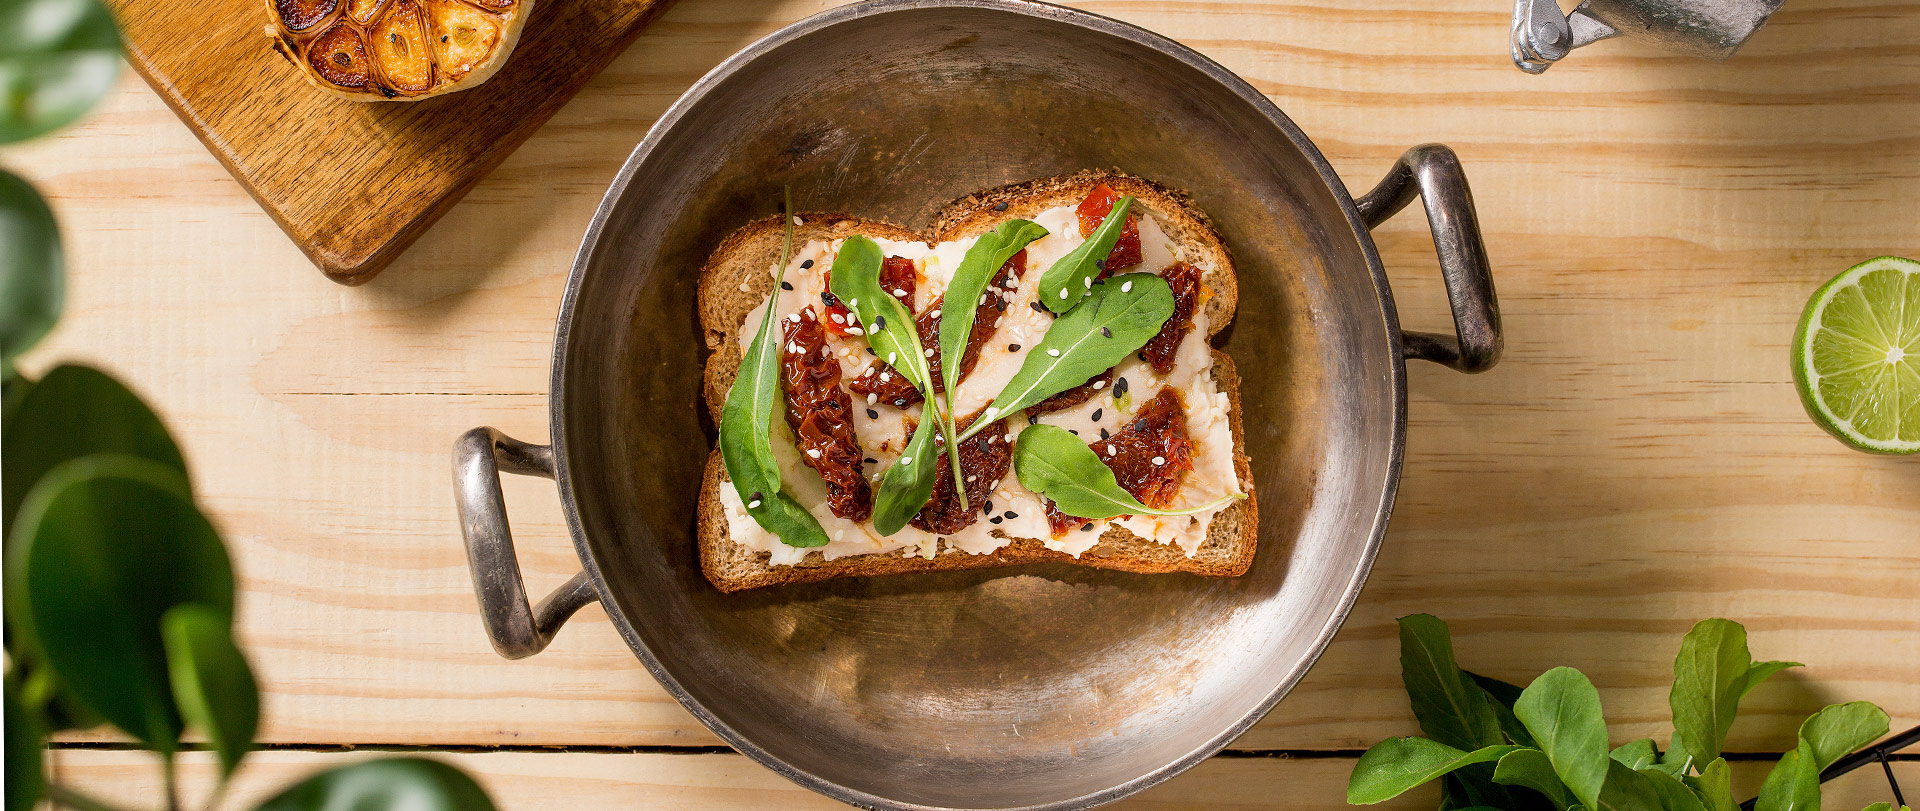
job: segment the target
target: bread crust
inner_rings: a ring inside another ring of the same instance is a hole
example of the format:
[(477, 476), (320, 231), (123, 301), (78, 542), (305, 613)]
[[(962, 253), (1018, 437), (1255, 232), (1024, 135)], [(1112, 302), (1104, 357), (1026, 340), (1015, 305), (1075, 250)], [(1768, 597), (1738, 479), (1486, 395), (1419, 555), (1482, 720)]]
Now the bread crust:
[[(1208, 576), (1237, 576), (1248, 570), (1257, 547), (1258, 509), (1243, 432), (1239, 378), (1231, 358), (1213, 349), (1213, 373), (1217, 387), (1228, 396), (1235, 472), (1246, 498), (1218, 512), (1198, 553), (1189, 558), (1179, 546), (1145, 539), (1116, 524), (1109, 525), (1096, 545), (1077, 557), (1045, 548), (1042, 539), (1014, 538), (996, 552), (980, 555), (944, 547), (931, 559), (899, 552), (848, 556), (829, 561), (813, 555), (796, 565), (771, 566), (768, 555), (732, 541), (719, 489), (730, 482), (717, 449), (709, 455), (697, 505), (697, 536), (703, 573), (722, 592), (849, 577), (986, 568), (1045, 562), (1062, 562), (1137, 573), (1185, 572)], [(796, 245), (858, 234), (901, 241), (941, 242), (977, 234), (1011, 217), (1029, 217), (1054, 206), (1076, 203), (1102, 181), (1122, 194), (1135, 196), (1156, 214), (1186, 255), (1204, 257), (1214, 268), (1203, 278), (1213, 296), (1206, 304), (1211, 339), (1231, 320), (1238, 300), (1231, 259), (1214, 228), (1186, 196), (1139, 178), (1117, 173), (1085, 172), (987, 190), (953, 202), (934, 218), (928, 236), (891, 223), (838, 214), (802, 213), (794, 237)], [(724, 239), (700, 272), (696, 305), (709, 355), (705, 369), (705, 401), (716, 425), (739, 366), (739, 327), (747, 314), (767, 300), (776, 281), (766, 269), (777, 262), (786, 231), (779, 216), (752, 221)]]

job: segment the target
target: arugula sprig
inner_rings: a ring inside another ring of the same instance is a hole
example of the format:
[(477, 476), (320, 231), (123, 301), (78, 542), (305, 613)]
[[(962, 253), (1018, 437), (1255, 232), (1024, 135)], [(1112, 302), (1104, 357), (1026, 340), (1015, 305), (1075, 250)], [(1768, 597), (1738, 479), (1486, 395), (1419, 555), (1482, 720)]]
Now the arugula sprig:
[[(784, 489), (779, 464), (771, 443), (774, 415), (785, 410), (784, 394), (779, 375), (779, 352), (781, 341), (775, 338), (779, 315), (774, 306), (781, 288), (776, 282), (765, 306), (762, 323), (749, 347), (723, 407), (718, 444), (726, 470), (750, 517), (789, 546), (804, 548), (822, 547), (829, 541), (819, 521)], [(787, 226), (777, 282), (783, 282), (794, 244), (790, 193), (783, 214)]]
[(1115, 475), (1090, 447), (1070, 432), (1056, 426), (1035, 424), (1022, 431), (1015, 446), (1013, 465), (1019, 481), (1030, 490), (1054, 501), (1061, 511), (1069, 515), (1091, 519), (1105, 519), (1123, 515), (1142, 514), (1161, 516), (1187, 515), (1207, 511), (1244, 498), (1244, 494), (1232, 493), (1197, 507), (1173, 510), (1156, 509), (1143, 504), (1120, 486)]
[[(1379, 803), (1429, 780), (1443, 779), (1442, 808), (1487, 804), (1486, 797), (1503, 797), (1500, 808), (1614, 811), (1736, 811), (1728, 764), (1720, 752), (1740, 699), (1764, 678), (1798, 663), (1751, 661), (1742, 626), (1720, 618), (1697, 623), (1680, 645), (1670, 703), (1675, 731), (1672, 744), (1663, 755), (1652, 739), (1640, 739), (1609, 750), (1597, 691), (1580, 671), (1563, 667), (1547, 671), (1524, 688), (1462, 671), (1454, 662), (1446, 624), (1427, 614), (1400, 619), (1403, 676), (1425, 738), (1396, 738), (1381, 742), (1364, 753), (1349, 780), (1348, 801), (1355, 804)], [(1800, 811), (1820, 808), (1819, 773), (1837, 759), (1887, 734), (1889, 716), (1867, 701), (1826, 706), (1800, 726), (1797, 745), (1772, 768), (1760, 792), (1756, 811)]]
[(1038, 299), (1044, 307), (1056, 314), (1064, 314), (1074, 309), (1088, 296), (1106, 258), (1110, 255), (1124, 228), (1126, 217), (1135, 198), (1126, 195), (1115, 203), (1108, 214), (1085, 241), (1053, 264), (1039, 279)]

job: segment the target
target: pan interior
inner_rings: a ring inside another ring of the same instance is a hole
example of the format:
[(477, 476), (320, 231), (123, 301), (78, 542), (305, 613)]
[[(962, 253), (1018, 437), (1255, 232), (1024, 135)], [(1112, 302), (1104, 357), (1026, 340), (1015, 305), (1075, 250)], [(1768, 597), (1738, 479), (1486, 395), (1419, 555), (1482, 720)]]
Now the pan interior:
[[(641, 653), (747, 751), (816, 786), (865, 803), (946, 807), (1081, 805), (1121, 795), (1213, 751), (1299, 678), (1336, 627), (1370, 563), (1394, 475), (1399, 377), (1383, 298), (1363, 244), (1303, 143), (1229, 84), (1126, 27), (1064, 10), (998, 1), (933, 6), (898, 1), (828, 13), (832, 23), (775, 37), (695, 92), (632, 158), (576, 268), (557, 359), (555, 416), (581, 551), (603, 577), (608, 609)], [(843, 210), (920, 227), (946, 202), (984, 187), (1089, 168), (1118, 168), (1190, 192), (1223, 232), (1239, 267), (1240, 313), (1222, 343), (1244, 376), (1244, 419), (1259, 499), (1260, 547), (1252, 571), (1238, 579), (1105, 572), (1067, 565), (847, 580), (723, 596), (701, 577), (692, 532), (698, 482), (713, 439), (699, 399), (703, 355), (693, 302), (698, 267), (731, 228), (775, 211), (784, 185), (802, 210)]]

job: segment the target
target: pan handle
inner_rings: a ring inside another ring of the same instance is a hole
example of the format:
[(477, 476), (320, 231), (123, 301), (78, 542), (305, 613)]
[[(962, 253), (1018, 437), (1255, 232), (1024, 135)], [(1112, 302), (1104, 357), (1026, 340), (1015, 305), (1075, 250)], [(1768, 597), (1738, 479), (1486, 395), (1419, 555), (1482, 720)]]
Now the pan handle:
[(1440, 363), (1466, 373), (1484, 372), (1494, 366), (1502, 353), (1504, 343), (1493, 279), (1468, 182), (1456, 154), (1445, 145), (1429, 144), (1410, 148), (1375, 188), (1355, 202), (1361, 219), (1372, 229), (1394, 215), (1418, 196), (1425, 208), (1454, 318), (1456, 335), (1408, 331), (1403, 334), (1402, 356)]
[(500, 472), (555, 478), (553, 448), (519, 442), (488, 426), (467, 431), (454, 444), (454, 469), (456, 502), (482, 617), (495, 651), (507, 659), (520, 659), (540, 652), (549, 644), (557, 631), (576, 611), (599, 598), (584, 570), (535, 606), (530, 606), (509, 528), (500, 483)]

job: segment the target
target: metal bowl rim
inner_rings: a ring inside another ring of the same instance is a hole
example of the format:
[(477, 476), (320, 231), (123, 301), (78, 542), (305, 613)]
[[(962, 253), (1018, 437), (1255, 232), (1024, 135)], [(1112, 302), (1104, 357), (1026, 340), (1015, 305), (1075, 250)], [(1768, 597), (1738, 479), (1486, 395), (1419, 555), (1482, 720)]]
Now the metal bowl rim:
[(835, 25), (875, 15), (931, 8), (972, 8), (1023, 15), (1070, 24), (1149, 47), (1203, 73), (1259, 112), (1300, 150), (1335, 197), (1369, 267), (1389, 348), (1393, 422), (1389, 456), (1377, 510), (1360, 559), (1332, 614), (1315, 637), (1310, 652), (1244, 717), (1180, 758), (1122, 784), (1073, 798), (999, 811), (1077, 811), (1113, 802), (1164, 782), (1216, 754), (1265, 716), (1299, 681), (1323, 653), (1351, 611), (1379, 551), (1395, 499), (1404, 457), (1407, 406), (1405, 358), (1400, 351), (1402, 334), (1386, 274), (1368, 228), (1362, 222), (1349, 191), (1311, 140), (1267, 97), (1231, 71), (1189, 47), (1137, 26), (1093, 13), (1031, 0), (868, 0), (823, 11), (775, 31), (736, 52), (696, 81), (651, 127), (621, 167), (589, 222), (565, 286), (556, 325), (550, 366), (549, 429), (562, 508), (577, 553), (612, 623), (647, 670), (681, 705), (730, 746), (787, 779), (832, 798), (860, 807), (926, 811), (953, 811), (957, 809), (904, 802), (853, 789), (798, 768), (757, 745), (712, 714), (667, 671), (622, 611), (613, 609), (612, 595), (581, 524), (566, 446), (565, 368), (578, 294), (614, 209), (624, 197), (629, 182), (663, 139), (706, 95), (749, 63), (791, 41)]

